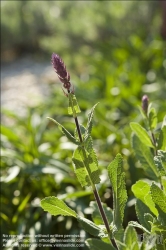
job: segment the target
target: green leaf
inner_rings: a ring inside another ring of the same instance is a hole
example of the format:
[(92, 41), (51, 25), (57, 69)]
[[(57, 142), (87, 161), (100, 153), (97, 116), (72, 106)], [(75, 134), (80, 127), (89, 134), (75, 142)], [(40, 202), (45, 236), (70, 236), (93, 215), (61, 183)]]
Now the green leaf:
[(84, 144), (85, 148), (90, 155), (97, 166), (98, 166), (98, 161), (95, 150), (94, 151), (93, 145), (93, 141), (91, 137), (92, 136), (88, 136), (88, 137), (85, 143)]
[(156, 207), (158, 211), (159, 215), (158, 218), (157, 218), (160, 225), (166, 226), (166, 215), (165, 211), (164, 213), (162, 209), (161, 211), (161, 209), (157, 204)]
[(106, 233), (98, 226), (91, 221), (83, 217), (79, 216), (77, 216), (77, 219), (83, 229), (87, 232), (94, 236), (102, 237), (106, 237), (108, 236), (107, 233)]
[(83, 147), (79, 146), (74, 152), (72, 159), (73, 163), (74, 163), (75, 171), (77, 177), (82, 187), (83, 186), (93, 186), (93, 184), (96, 184), (100, 183), (99, 170), (92, 157), (91, 156)]
[(48, 119), (52, 121), (57, 125), (58, 125), (58, 127), (63, 134), (66, 135), (67, 138), (74, 143), (78, 145), (79, 145), (79, 141), (78, 141), (72, 136), (68, 130), (67, 130), (60, 124), (55, 120), (53, 118), (47, 117)]
[(157, 209), (156, 211), (155, 205), (150, 194), (150, 188), (151, 188), (149, 184), (147, 182), (140, 180), (141, 181), (137, 181), (132, 187), (132, 190), (134, 194), (136, 197), (137, 198), (141, 200), (144, 204), (148, 206), (152, 213), (157, 216), (158, 214)]
[(140, 141), (145, 145), (149, 147), (154, 148), (154, 145), (153, 145), (151, 140), (150, 137), (147, 132), (140, 124), (133, 122), (131, 122), (130, 125), (131, 128), (136, 134), (139, 138)]
[(163, 191), (166, 196), (166, 176), (162, 176), (161, 181), (161, 183), (163, 187)]
[(149, 234), (150, 234), (148, 230), (137, 222), (135, 221), (131, 221), (127, 224), (132, 226), (138, 228)]
[(121, 226), (121, 228), (117, 230), (116, 226), (114, 229), (113, 227), (113, 233), (116, 244), (119, 250), (121, 250), (125, 249), (124, 246), (125, 248), (125, 244), (123, 242), (122, 244), (124, 237), (124, 230)]
[(166, 176), (166, 152), (161, 150), (158, 150), (158, 155), (154, 157), (154, 162), (160, 174), (160, 176)]
[(108, 172), (110, 180), (112, 185), (113, 191), (113, 195), (114, 213), (114, 224), (116, 227), (118, 229), (122, 227), (122, 225), (124, 214), (124, 209), (126, 204), (127, 198), (127, 194), (125, 184), (125, 173), (123, 172), (122, 161), (123, 159), (121, 155), (119, 154), (117, 154), (116, 158), (112, 161), (108, 167)]
[(87, 246), (90, 250), (102, 250), (100, 249), (105, 250), (113, 250), (117, 249), (115, 248), (109, 244), (100, 240), (96, 239), (89, 239), (85, 241), (85, 242)]
[(17, 209), (17, 211), (15, 215), (14, 215), (12, 219), (12, 223), (16, 223), (17, 220), (18, 222), (19, 215), (25, 208), (31, 196), (31, 194), (27, 194), (27, 195), (23, 200)]
[(128, 250), (139, 250), (138, 238), (137, 235), (136, 230), (132, 227), (134, 226), (128, 225), (125, 231), (124, 238), (124, 242), (126, 245)]
[(144, 215), (146, 214), (150, 214), (152, 216), (150, 213), (150, 210), (141, 200), (137, 199), (135, 207), (137, 216), (139, 221), (143, 227), (144, 226), (150, 233), (151, 228), (150, 224), (147, 221)]
[(155, 180), (157, 180), (158, 174), (158, 172), (154, 163), (153, 156), (152, 152), (151, 152), (150, 148), (143, 144), (136, 135), (133, 135), (132, 138), (132, 146), (135, 152), (136, 156), (140, 162), (142, 166), (141, 166), (144, 170), (148, 176)]
[(154, 222), (156, 223), (152, 223), (152, 228), (151, 233), (158, 232), (163, 233), (161, 232), (165, 232), (166, 234), (166, 226), (162, 225), (161, 224), (159, 221)]
[(153, 201), (156, 204), (154, 205), (158, 205), (163, 212), (166, 213), (166, 196), (162, 190), (154, 183), (152, 183), (150, 190)]
[(146, 223), (150, 225), (151, 223), (155, 223), (153, 222), (157, 219), (152, 216), (152, 215), (148, 213), (144, 213), (144, 216)]
[(55, 215), (72, 216), (76, 218), (77, 216), (76, 212), (70, 208), (61, 200), (56, 197), (52, 196), (48, 197), (47, 197), (41, 200), (41, 206), (44, 210), (45, 211), (49, 212), (51, 215)]
[(19, 138), (14, 131), (11, 130), (13, 129), (10, 129), (2, 125), (1, 126), (1, 134), (7, 137), (9, 141), (13, 141), (11, 142), (18, 141), (19, 143)]
[(68, 96), (69, 99), (68, 112), (69, 115), (73, 115), (73, 117), (76, 117), (76, 114), (80, 113), (81, 111), (78, 105), (77, 101), (76, 96), (71, 93), (69, 93)]
[[(84, 140), (85, 132), (86, 131), (85, 127), (81, 124), (79, 124), (79, 126), (83, 140)], [(75, 128), (74, 137), (77, 138), (75, 139), (79, 141), (79, 137), (77, 128)]]
[(166, 151), (166, 125), (164, 125), (161, 130), (160, 133), (158, 143), (158, 149), (160, 149)]
[(91, 110), (89, 114), (88, 115), (88, 123), (87, 124), (85, 136), (89, 136), (91, 133), (92, 128), (93, 124), (92, 120), (93, 118), (94, 111), (98, 103), (94, 105)]
[[(93, 220), (96, 225), (102, 225), (103, 223), (103, 219), (102, 221), (101, 215), (96, 202), (92, 201), (90, 203), (90, 208), (91, 206), (93, 210), (92, 217)], [(110, 224), (112, 223), (113, 219), (113, 214), (112, 210), (108, 207), (107, 206), (106, 204), (102, 203), (103, 208), (104, 210), (109, 223)]]
[(157, 124), (157, 114), (155, 108), (151, 108), (148, 116), (150, 129), (153, 130), (156, 128)]

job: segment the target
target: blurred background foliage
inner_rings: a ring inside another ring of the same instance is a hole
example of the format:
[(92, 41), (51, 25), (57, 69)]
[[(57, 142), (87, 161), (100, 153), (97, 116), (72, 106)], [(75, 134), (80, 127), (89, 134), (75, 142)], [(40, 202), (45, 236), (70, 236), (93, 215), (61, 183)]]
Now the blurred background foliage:
[[(157, 1), (99, 1), (1, 1), (2, 62), (14, 64), (15, 60), (28, 55), (39, 64), (43, 61), (49, 62), (52, 52), (58, 53), (62, 57), (70, 72), (72, 81), (75, 87), (75, 91), (82, 112), (79, 118), (80, 123), (86, 124), (88, 112), (95, 103), (99, 102), (94, 115), (94, 127), (92, 133), (95, 149), (99, 158), (102, 181), (98, 187), (103, 202), (112, 207), (112, 199), (111, 188), (105, 168), (118, 152), (123, 153), (124, 163), (129, 200), (125, 216), (125, 226), (129, 220), (136, 220), (135, 216), (133, 195), (130, 189), (131, 185), (141, 178), (146, 178), (146, 174), (141, 169), (133, 154), (130, 143), (131, 130), (128, 123), (134, 120), (143, 124), (142, 118), (139, 112), (139, 108), (143, 94), (148, 94), (150, 100), (158, 111), (159, 129), (166, 110), (166, 60), (165, 41), (166, 37), (161, 31), (163, 19), (163, 6)], [(63, 198), (78, 214), (85, 213), (88, 219), (91, 215), (87, 208), (93, 196), (88, 189), (83, 190), (74, 176), (71, 160), (74, 145), (70, 143), (62, 136), (57, 127), (46, 119), (47, 115), (53, 117), (65, 126), (72, 132), (74, 128), (73, 119), (67, 115), (67, 100), (61, 90), (59, 82), (46, 82), (51, 94), (44, 102), (31, 108), (27, 107), (27, 111), (24, 117), (8, 110), (2, 110), (3, 116), (8, 117), (12, 122), (2, 125), (1, 130), (2, 159), (1, 164), (1, 186), (2, 190), (1, 225), (4, 234), (56, 234), (74, 234), (83, 233), (76, 220), (70, 218), (52, 217), (40, 208), (40, 199), (53, 195)]]

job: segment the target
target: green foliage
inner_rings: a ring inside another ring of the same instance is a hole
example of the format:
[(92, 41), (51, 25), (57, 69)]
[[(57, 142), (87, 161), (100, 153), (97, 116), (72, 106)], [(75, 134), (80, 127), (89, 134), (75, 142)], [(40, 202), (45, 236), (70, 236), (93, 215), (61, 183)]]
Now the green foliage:
[(107, 243), (99, 240), (97, 239), (90, 239), (86, 240), (86, 245), (87, 245), (89, 249), (100, 250), (102, 249), (107, 250), (114, 250), (115, 248), (111, 246), (109, 246), (111, 245)]
[(76, 144), (79, 144), (79, 142), (71, 135), (69, 131), (64, 128), (64, 127), (55, 120), (53, 118), (47, 117), (48, 119), (52, 121), (57, 125), (58, 125), (58, 127), (63, 134), (72, 142)]
[(157, 124), (157, 114), (155, 108), (151, 108), (149, 114), (149, 125), (151, 130), (154, 130), (156, 128)]
[(85, 218), (78, 216), (77, 219), (83, 229), (87, 232), (94, 236), (103, 237), (107, 237), (106, 231), (105, 234), (103, 228), (101, 228), (91, 221)]
[(79, 113), (81, 112), (77, 102), (77, 100), (74, 94), (69, 93), (68, 96), (69, 97), (68, 100), (69, 98), (68, 112), (69, 115), (73, 115), (73, 117), (76, 117), (78, 113)]
[(46, 197), (45, 199), (41, 200), (41, 205), (44, 210), (48, 212), (52, 215), (53, 215), (57, 216), (55, 215), (71, 216), (76, 217), (76, 213), (66, 205), (63, 201), (58, 199), (58, 198), (51, 196), (53, 197)]
[[(129, 1), (128, 4), (120, 2), (74, 2), (70, 1), (66, 2), (43, 2), (40, 7), (36, 1), (22, 1), (14, 2), (2, 1), (2, 37), (3, 59), (7, 55), (10, 60), (17, 53), (33, 52), (33, 56), (40, 62), (44, 54), (47, 61), (53, 51), (62, 55), (66, 64), (71, 70), (71, 77), (82, 112), (80, 120), (83, 125), (80, 125), (84, 141), (83, 145), (93, 161), (99, 170), (101, 182), (97, 184), (103, 203), (104, 210), (108, 219), (111, 231), (113, 231), (114, 211), (110, 209), (113, 205), (109, 180), (106, 176), (106, 167), (116, 156), (118, 152), (122, 153), (124, 161), (124, 170), (126, 178), (126, 187), (129, 198), (125, 211), (122, 234), (118, 241), (115, 233), (116, 243), (120, 249), (129, 249), (134, 246), (127, 246), (135, 227), (142, 236), (142, 243), (139, 239), (140, 249), (164, 249), (164, 245), (156, 243), (159, 235), (166, 239), (164, 228), (165, 213), (160, 199), (156, 198), (160, 194), (164, 198), (166, 194), (165, 163), (164, 157), (166, 149), (166, 128), (165, 121), (162, 123), (166, 108), (165, 95), (165, 81), (166, 77), (164, 51), (164, 43), (159, 36), (158, 30), (160, 25), (159, 10), (155, 1), (150, 5), (146, 2)], [(73, 171), (71, 159), (76, 146), (80, 145), (78, 134), (73, 135), (74, 128), (70, 117), (66, 115), (67, 98), (62, 95), (57, 84), (46, 80), (51, 95), (37, 107), (27, 109), (27, 113), (22, 117), (19, 112), (15, 114), (8, 111), (2, 111), (2, 123), (4, 118), (10, 121), (7, 125), (2, 125), (1, 149), (1, 184), (2, 190), (1, 227), (6, 234), (35, 234), (55, 234), (55, 227), (58, 234), (80, 234), (81, 228), (74, 216), (56, 217), (44, 212), (40, 206), (39, 199), (55, 195), (60, 200), (64, 200), (75, 213), (79, 215), (85, 213), (85, 219), (89, 219), (86, 225), (86, 229), (90, 223), (90, 218), (105, 233), (105, 229), (97, 205), (90, 205), (91, 213), (86, 208), (93, 199), (92, 192), (88, 187), (81, 187)], [(140, 104), (140, 100), (143, 93), (147, 94), (150, 100), (155, 102), (149, 110), (148, 115), (142, 119), (136, 107)], [(105, 238), (93, 238), (86, 241), (90, 249), (112, 249), (110, 242)], [(143, 178), (143, 187), (150, 187), (150, 193), (140, 199), (131, 192), (131, 185)], [(87, 120), (86, 115), (95, 102), (100, 102), (96, 110), (92, 128), (92, 121), (93, 111), (91, 110), (88, 119), (89, 125), (85, 126)], [(132, 136), (132, 145), (135, 155), (133, 155), (130, 143), (130, 121), (138, 124), (136, 130)], [(59, 132), (52, 122), (46, 119), (47, 116), (53, 117), (63, 136)], [(136, 216), (134, 209), (133, 198), (136, 198)], [(70, 113), (73, 107), (78, 105), (70, 103)], [(156, 139), (156, 143), (152, 140), (151, 131)], [(153, 184), (152, 192), (157, 196), (152, 197), (151, 188)], [(129, 238), (125, 239), (126, 229)], [(146, 140), (141, 136), (142, 130)], [(104, 13), (103, 19), (99, 12)], [(158, 211), (155, 215), (151, 210)], [(125, 28), (121, 25), (125, 21)], [(139, 15), (134, 15), (136, 10)], [(86, 233), (85, 238), (90, 236)], [(122, 206), (124, 210), (124, 202)]]
[(130, 249), (139, 250), (139, 246), (136, 230), (130, 225), (126, 228), (124, 236), (124, 242), (127, 248), (125, 249)]
[(114, 224), (115, 228), (114, 229), (115, 231), (121, 229), (124, 216), (124, 209), (126, 204), (127, 198), (127, 194), (125, 186), (125, 175), (123, 171), (122, 164), (122, 157), (119, 153), (114, 160), (115, 161), (112, 161), (108, 167), (108, 172), (109, 176), (112, 186), (113, 190), (114, 208)]
[(148, 176), (154, 178), (152, 179), (157, 179), (158, 175), (158, 173), (156, 169), (156, 167), (153, 160), (153, 154), (148, 146), (147, 146), (143, 143), (141, 141), (137, 135), (136, 137), (135, 133), (132, 137), (132, 147), (134, 148), (136, 156), (139, 160), (141, 164), (141, 166), (144, 170), (145, 172)]
[(87, 245), (89, 249), (99, 250), (101, 249), (108, 250), (112, 250), (117, 249), (111, 246), (109, 246), (111, 245), (107, 243), (97, 239), (89, 239), (87, 240), (86, 241), (86, 245)]
[(139, 181), (135, 184), (132, 186), (132, 190), (136, 198), (140, 199), (144, 204), (148, 206), (151, 211), (155, 215), (159, 214), (158, 213), (155, 207), (155, 205), (152, 198), (150, 194), (150, 191), (151, 187), (147, 182), (143, 181), (139, 180), (141, 181)]
[[(90, 207), (91, 207), (93, 211), (92, 214), (92, 219), (96, 225), (100, 225), (103, 224), (103, 223), (100, 212), (98, 208), (97, 203), (93, 201), (90, 202)], [(113, 212), (109, 207), (108, 208), (106, 204), (102, 204), (103, 207), (107, 218), (110, 225), (111, 225), (111, 224), (113, 221)]]
[(160, 133), (158, 144), (158, 148), (162, 150), (165, 150), (166, 152), (166, 126), (164, 125), (161, 130)]
[(150, 137), (147, 132), (142, 126), (137, 123), (135, 123), (131, 122), (130, 125), (131, 128), (136, 134), (138, 136), (140, 141), (145, 145), (149, 147), (155, 148), (154, 147), (154, 145), (153, 145), (151, 140)]
[(74, 152), (72, 160), (74, 164), (75, 168), (75, 172), (78, 179), (80, 183), (83, 187), (86, 186), (94, 186), (92, 185), (97, 184), (100, 182), (99, 173), (98, 167), (96, 165), (91, 156), (83, 147), (79, 146)]

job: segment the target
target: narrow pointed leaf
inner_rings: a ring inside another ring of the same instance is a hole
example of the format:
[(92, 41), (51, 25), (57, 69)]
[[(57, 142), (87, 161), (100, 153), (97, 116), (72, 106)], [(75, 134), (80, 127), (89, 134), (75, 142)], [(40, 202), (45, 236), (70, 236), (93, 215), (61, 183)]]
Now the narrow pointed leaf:
[(166, 125), (164, 125), (161, 130), (160, 132), (158, 144), (158, 149), (160, 149), (166, 151)]
[(144, 215), (145, 214), (150, 214), (152, 216), (150, 213), (151, 213), (150, 209), (139, 199), (137, 199), (135, 207), (136, 212), (138, 219), (142, 226), (144, 226), (150, 233), (151, 228), (150, 224), (147, 221)]
[(108, 172), (110, 180), (112, 185), (113, 191), (113, 195), (114, 213), (114, 224), (116, 227), (118, 229), (122, 227), (122, 225), (124, 214), (124, 209), (126, 204), (127, 198), (127, 194), (125, 184), (125, 175), (123, 171), (122, 162), (122, 157), (119, 153), (113, 161), (112, 161), (108, 167)]
[[(156, 219), (156, 218), (152, 216), (152, 215), (148, 213), (144, 213), (144, 217), (147, 225), (150, 225), (152, 223), (153, 225), (153, 223)], [(151, 228), (150, 227), (150, 229), (151, 229)]]
[(166, 229), (166, 213), (164, 212), (163, 211), (156, 203), (156, 207), (158, 211), (159, 215), (157, 219), (158, 219), (159, 224), (164, 226)]
[(92, 120), (93, 118), (94, 111), (98, 103), (94, 105), (91, 110), (89, 114), (88, 115), (88, 121), (86, 129), (86, 136), (91, 134), (91, 132), (93, 124)]
[(83, 147), (79, 146), (74, 152), (72, 160), (74, 164), (75, 170), (76, 175), (80, 183), (83, 187), (85, 186), (89, 186), (94, 184), (98, 184), (100, 182), (99, 171), (98, 167), (97, 166), (90, 155)]
[(156, 128), (157, 124), (157, 114), (155, 108), (151, 108), (149, 114), (148, 118), (149, 120), (150, 129), (153, 130)]
[(132, 146), (135, 152), (136, 156), (140, 162), (142, 166), (141, 166), (144, 170), (146, 174), (150, 177), (155, 180), (158, 180), (158, 172), (154, 163), (153, 156), (152, 152), (151, 152), (150, 148), (143, 144), (136, 135), (133, 135), (132, 138)]
[(134, 226), (128, 225), (125, 231), (124, 240), (124, 242), (129, 249), (135, 250), (139, 250), (138, 238), (137, 235), (136, 230), (132, 227)]
[(103, 230), (101, 228), (91, 221), (83, 217), (79, 216), (77, 216), (77, 219), (83, 229), (87, 232), (94, 236), (103, 237), (107, 237), (107, 233), (106, 235)]
[(44, 210), (45, 211), (49, 212), (50, 214), (55, 216), (58, 215), (68, 216), (72, 216), (76, 218), (77, 216), (76, 212), (70, 208), (61, 200), (56, 197), (52, 196), (48, 197), (47, 197), (41, 200), (41, 206)]
[(67, 138), (72, 142), (78, 145), (79, 143), (70, 133), (69, 131), (64, 128), (64, 127), (55, 120), (53, 118), (47, 117), (48, 119), (52, 121), (57, 125), (58, 125), (58, 127), (63, 134), (66, 135)]
[(166, 213), (166, 196), (162, 190), (154, 183), (152, 183), (150, 190), (153, 202), (165, 213)]
[(117, 249), (115, 248), (109, 244), (100, 240), (96, 239), (92, 238), (94, 239), (89, 239), (85, 241), (87, 242), (85, 242), (88, 248), (91, 250), (93, 249), (94, 250), (102, 250), (100, 249), (105, 250), (113, 250)]
[(131, 221), (127, 224), (132, 226), (138, 228), (142, 230), (148, 234), (150, 234), (150, 233), (147, 229), (137, 222), (135, 221)]
[(93, 147), (93, 141), (91, 136), (88, 136), (88, 137), (85, 143), (84, 144), (85, 148), (90, 155), (97, 166), (98, 166), (98, 161), (96, 153)]
[(151, 140), (147, 132), (140, 124), (133, 122), (131, 122), (130, 125), (131, 128), (136, 134), (139, 138), (141, 142), (145, 145), (149, 147), (154, 148), (154, 145), (153, 145)]
[(150, 194), (150, 186), (147, 182), (140, 180), (141, 181), (137, 181), (132, 187), (132, 191), (136, 197), (137, 198), (141, 200), (144, 204), (148, 206), (152, 213), (157, 216), (158, 214), (157, 209), (156, 211), (155, 205)]
[(166, 176), (166, 151), (158, 150), (158, 155), (154, 157), (154, 162), (160, 174), (160, 176)]
[(69, 97), (68, 113), (69, 115), (73, 115), (75, 118), (77, 114), (81, 112), (81, 111), (78, 105), (77, 101), (76, 96), (70, 93), (68, 97)]
[(12, 221), (13, 223), (17, 223), (15, 222), (18, 221), (19, 215), (25, 208), (31, 196), (31, 194), (27, 194), (27, 195), (23, 200), (17, 209), (17, 211), (15, 215), (13, 216)]

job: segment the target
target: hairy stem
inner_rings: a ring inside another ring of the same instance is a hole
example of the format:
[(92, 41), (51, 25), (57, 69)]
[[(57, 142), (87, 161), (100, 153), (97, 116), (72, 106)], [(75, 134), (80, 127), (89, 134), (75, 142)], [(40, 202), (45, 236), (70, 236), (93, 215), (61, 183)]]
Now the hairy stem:
[[(110, 241), (111, 245), (113, 245), (111, 244), (115, 245), (115, 243), (112, 239), (111, 241), (110, 235), (111, 237), (111, 232), (109, 226), (108, 220), (107, 218), (101, 202), (101, 200), (96, 187), (97, 186), (93, 185), (92, 188), (94, 195), (96, 201), (101, 215), (103, 221), (107, 231)], [(79, 123), (78, 122), (78, 118), (76, 117), (74, 117), (77, 130), (80, 142), (83, 142), (82, 135), (80, 129)]]
[(97, 190), (96, 185), (93, 191), (96, 201), (98, 205), (99, 210), (101, 214), (102, 218), (107, 230), (107, 231), (110, 236), (111, 231), (110, 230), (108, 221), (104, 210), (103, 209), (101, 202), (101, 200)]

